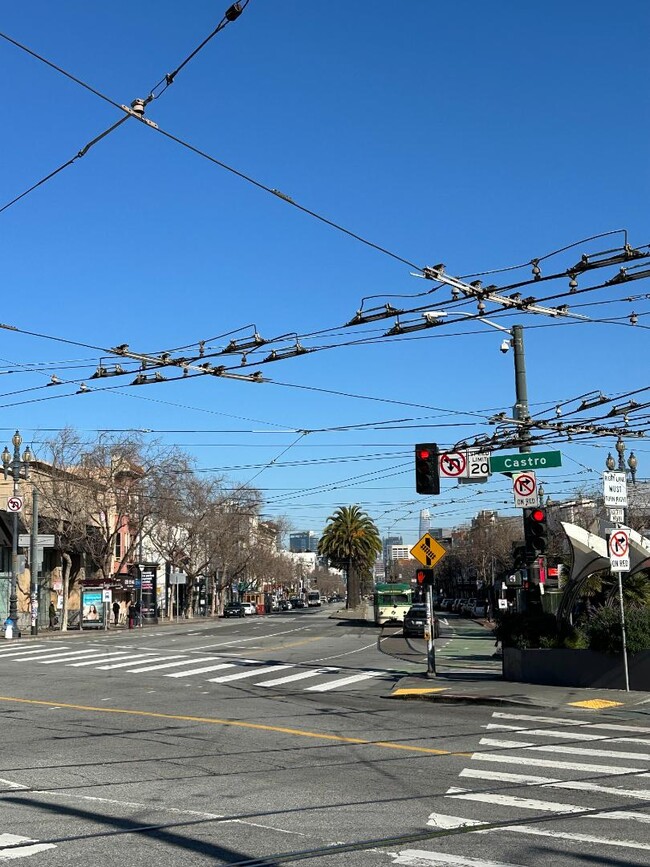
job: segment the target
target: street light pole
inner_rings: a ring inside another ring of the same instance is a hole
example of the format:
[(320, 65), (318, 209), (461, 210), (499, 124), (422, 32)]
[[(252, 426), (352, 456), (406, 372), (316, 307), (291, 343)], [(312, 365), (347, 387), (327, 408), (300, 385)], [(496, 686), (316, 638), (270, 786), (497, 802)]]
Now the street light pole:
[[(16, 497), (18, 493), (18, 481), (22, 478), (29, 479), (29, 466), (33, 455), (27, 446), (21, 460), (20, 449), (23, 439), (17, 430), (11, 440), (14, 447), (13, 457), (6, 446), (3, 452), (2, 457), (4, 476), (6, 480), (9, 474), (13, 479), (13, 496)], [(17, 597), (18, 559), (18, 511), (13, 511), (11, 581), (9, 607), (9, 618), (14, 624), (13, 636), (17, 637), (17, 626), (18, 620)]]
[[(516, 401), (514, 407), (514, 418), (523, 422), (527, 422), (529, 418), (529, 410), (523, 334), (523, 325), (513, 325), (511, 330), (514, 355), (515, 383), (515, 391)], [(528, 442), (530, 438), (530, 431), (522, 426), (520, 439), (524, 441), (519, 448), (520, 453), (530, 452), (530, 446)]]

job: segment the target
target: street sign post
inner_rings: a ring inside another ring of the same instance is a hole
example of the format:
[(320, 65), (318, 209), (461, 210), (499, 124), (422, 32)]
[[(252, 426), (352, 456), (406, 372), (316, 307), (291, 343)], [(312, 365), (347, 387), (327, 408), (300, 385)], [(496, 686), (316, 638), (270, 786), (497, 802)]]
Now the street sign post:
[(540, 470), (562, 466), (561, 457), (561, 452), (557, 451), (550, 451), (548, 452), (542, 452), (520, 453), (504, 455), (491, 455), (489, 461), (490, 465), (490, 469), (492, 473), (500, 472), (504, 473), (521, 472), (531, 470)]
[(515, 507), (522, 508), (531, 508), (538, 505), (538, 496), (536, 480), (536, 476), (533, 471), (517, 473), (513, 475), (513, 483), (514, 503)]
[(603, 482), (604, 504), (607, 507), (615, 507), (624, 508), (628, 506), (627, 492), (626, 473), (617, 471), (609, 471), (603, 473)]
[(446, 555), (446, 549), (435, 540), (429, 533), (425, 533), (415, 546), (410, 551), (411, 555), (424, 566), (428, 568), (433, 566), (441, 560)]

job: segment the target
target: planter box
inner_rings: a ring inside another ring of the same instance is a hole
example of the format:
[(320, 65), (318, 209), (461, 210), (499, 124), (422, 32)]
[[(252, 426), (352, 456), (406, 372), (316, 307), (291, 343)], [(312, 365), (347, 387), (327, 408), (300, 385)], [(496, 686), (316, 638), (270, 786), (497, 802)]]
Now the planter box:
[[(512, 681), (558, 686), (615, 689), (625, 689), (624, 669), (622, 655), (612, 656), (588, 650), (554, 649), (520, 649), (504, 647), (503, 652), (503, 676), (505, 680)], [(650, 651), (646, 651), (628, 656), (630, 690), (650, 691)]]

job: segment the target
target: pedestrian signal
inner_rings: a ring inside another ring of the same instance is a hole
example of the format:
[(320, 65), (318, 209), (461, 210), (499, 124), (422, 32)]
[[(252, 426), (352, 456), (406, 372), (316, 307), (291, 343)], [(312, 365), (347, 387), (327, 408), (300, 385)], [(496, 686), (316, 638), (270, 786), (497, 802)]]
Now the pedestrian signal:
[(417, 444), (415, 447), (415, 459), (416, 493), (426, 495), (436, 495), (440, 493), (439, 465), (438, 462), (439, 454), (437, 444)]
[(433, 569), (416, 569), (416, 579), (418, 586), (424, 587), (433, 585)]

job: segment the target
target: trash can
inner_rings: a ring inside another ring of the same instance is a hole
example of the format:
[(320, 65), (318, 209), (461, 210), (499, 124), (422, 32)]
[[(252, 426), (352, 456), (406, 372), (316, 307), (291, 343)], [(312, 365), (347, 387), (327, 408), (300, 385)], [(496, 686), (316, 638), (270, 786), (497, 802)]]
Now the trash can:
[(14, 621), (9, 618), (8, 617), (4, 624), (4, 637), (9, 640), (13, 639), (14, 631), (15, 626)]

